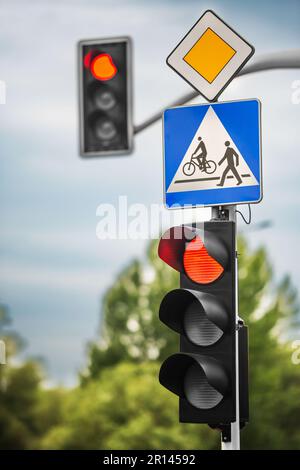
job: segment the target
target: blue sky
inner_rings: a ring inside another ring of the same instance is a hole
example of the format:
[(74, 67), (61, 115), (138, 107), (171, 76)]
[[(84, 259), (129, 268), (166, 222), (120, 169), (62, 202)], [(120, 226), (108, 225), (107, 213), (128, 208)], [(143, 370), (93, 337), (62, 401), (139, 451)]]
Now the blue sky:
[[(7, 82), (7, 104), (0, 106), (1, 123), (0, 180), (0, 299), (9, 306), (15, 327), (28, 341), (27, 354), (45, 357), (50, 380), (71, 385), (84, 361), (86, 342), (95, 338), (99, 323), (102, 296), (114, 277), (131, 258), (143, 254), (146, 241), (101, 241), (96, 238), (97, 210), (99, 203), (116, 203), (119, 195), (128, 195), (129, 201), (149, 204), (162, 202), (161, 124), (157, 124), (135, 138), (135, 152), (131, 157), (84, 160), (79, 158), (77, 148), (76, 46), (77, 40), (126, 34), (132, 36), (134, 43), (134, 78), (135, 122), (139, 122), (190, 89), (184, 81), (165, 65), (165, 58), (207, 7), (213, 9), (254, 45), (258, 54), (300, 47), (299, 17), (300, 4), (297, 0), (284, 2), (264, 1), (136, 1), (119, 0), (101, 1), (0, 0), (0, 79)], [(300, 199), (299, 176), (300, 172), (299, 129), (300, 105), (292, 104), (292, 82), (300, 79), (300, 70), (270, 72), (248, 76), (234, 81), (222, 95), (220, 100), (260, 98), (263, 108), (263, 143), (264, 201), (253, 209), (254, 221), (272, 219), (273, 229), (248, 234), (253, 245), (265, 243), (268, 247), (278, 279), (285, 273), (290, 273), (296, 287), (300, 281), (300, 270), (293, 250), (298, 246), (300, 227), (297, 216)], [(239, 227), (247, 231), (241, 221)], [(207, 217), (207, 210), (200, 216)]]

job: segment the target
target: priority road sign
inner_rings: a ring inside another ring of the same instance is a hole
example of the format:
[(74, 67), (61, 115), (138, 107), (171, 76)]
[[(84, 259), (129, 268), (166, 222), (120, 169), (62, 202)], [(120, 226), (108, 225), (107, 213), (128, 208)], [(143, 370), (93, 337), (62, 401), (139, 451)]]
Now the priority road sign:
[(256, 99), (179, 107), (167, 109), (164, 113), (164, 185), (165, 201), (167, 208), (194, 206), (208, 206), (238, 204), (259, 202), (262, 198), (261, 144), (260, 101)]
[(167, 64), (204, 96), (209, 101), (214, 101), (221, 93), (254, 53), (254, 47), (247, 42), (236, 32), (231, 28), (212, 11), (208, 9), (186, 35), (167, 58)]

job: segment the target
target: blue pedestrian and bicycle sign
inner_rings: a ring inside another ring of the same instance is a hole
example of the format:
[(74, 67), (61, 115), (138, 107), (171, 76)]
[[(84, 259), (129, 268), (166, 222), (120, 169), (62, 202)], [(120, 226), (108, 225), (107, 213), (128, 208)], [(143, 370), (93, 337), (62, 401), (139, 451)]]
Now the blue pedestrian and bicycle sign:
[(259, 202), (262, 198), (261, 147), (260, 101), (255, 99), (180, 107), (167, 109), (164, 113), (164, 181), (165, 203), (168, 208), (195, 206), (207, 206), (252, 203)]

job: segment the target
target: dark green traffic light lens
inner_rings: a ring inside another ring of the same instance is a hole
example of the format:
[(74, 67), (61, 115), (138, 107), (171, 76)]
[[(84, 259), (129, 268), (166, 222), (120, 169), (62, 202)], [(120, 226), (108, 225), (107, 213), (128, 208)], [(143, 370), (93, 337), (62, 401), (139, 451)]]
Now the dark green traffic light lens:
[(189, 367), (186, 373), (184, 380), (184, 392), (187, 400), (195, 407), (201, 409), (210, 409), (218, 405), (222, 399), (223, 395), (209, 384), (207, 379), (203, 371), (198, 365), (194, 364)]
[(117, 134), (117, 130), (115, 124), (111, 120), (103, 118), (96, 121), (94, 129), (95, 134), (98, 139), (102, 141), (111, 141)]
[(162, 385), (180, 397), (186, 399), (189, 404), (200, 410), (208, 410), (214, 408), (222, 401), (229, 390), (229, 379), (226, 371), (222, 364), (214, 358), (210, 356), (188, 353), (179, 353), (171, 356), (165, 360), (160, 369), (159, 379)]

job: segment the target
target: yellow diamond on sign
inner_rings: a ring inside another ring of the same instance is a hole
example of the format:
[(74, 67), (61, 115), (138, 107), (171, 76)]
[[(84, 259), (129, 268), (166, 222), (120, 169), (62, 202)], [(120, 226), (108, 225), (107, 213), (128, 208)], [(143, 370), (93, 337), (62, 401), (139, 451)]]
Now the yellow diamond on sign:
[(167, 64), (196, 89), (209, 101), (215, 101), (230, 82), (240, 71), (254, 53), (254, 47), (246, 41), (211, 10), (206, 10), (196, 23), (177, 45), (167, 58)]
[(184, 61), (186, 62), (204, 78), (211, 84), (217, 76), (223, 69), (233, 56), (235, 55), (236, 51), (230, 46), (213, 31), (209, 27), (205, 32), (184, 57)]

